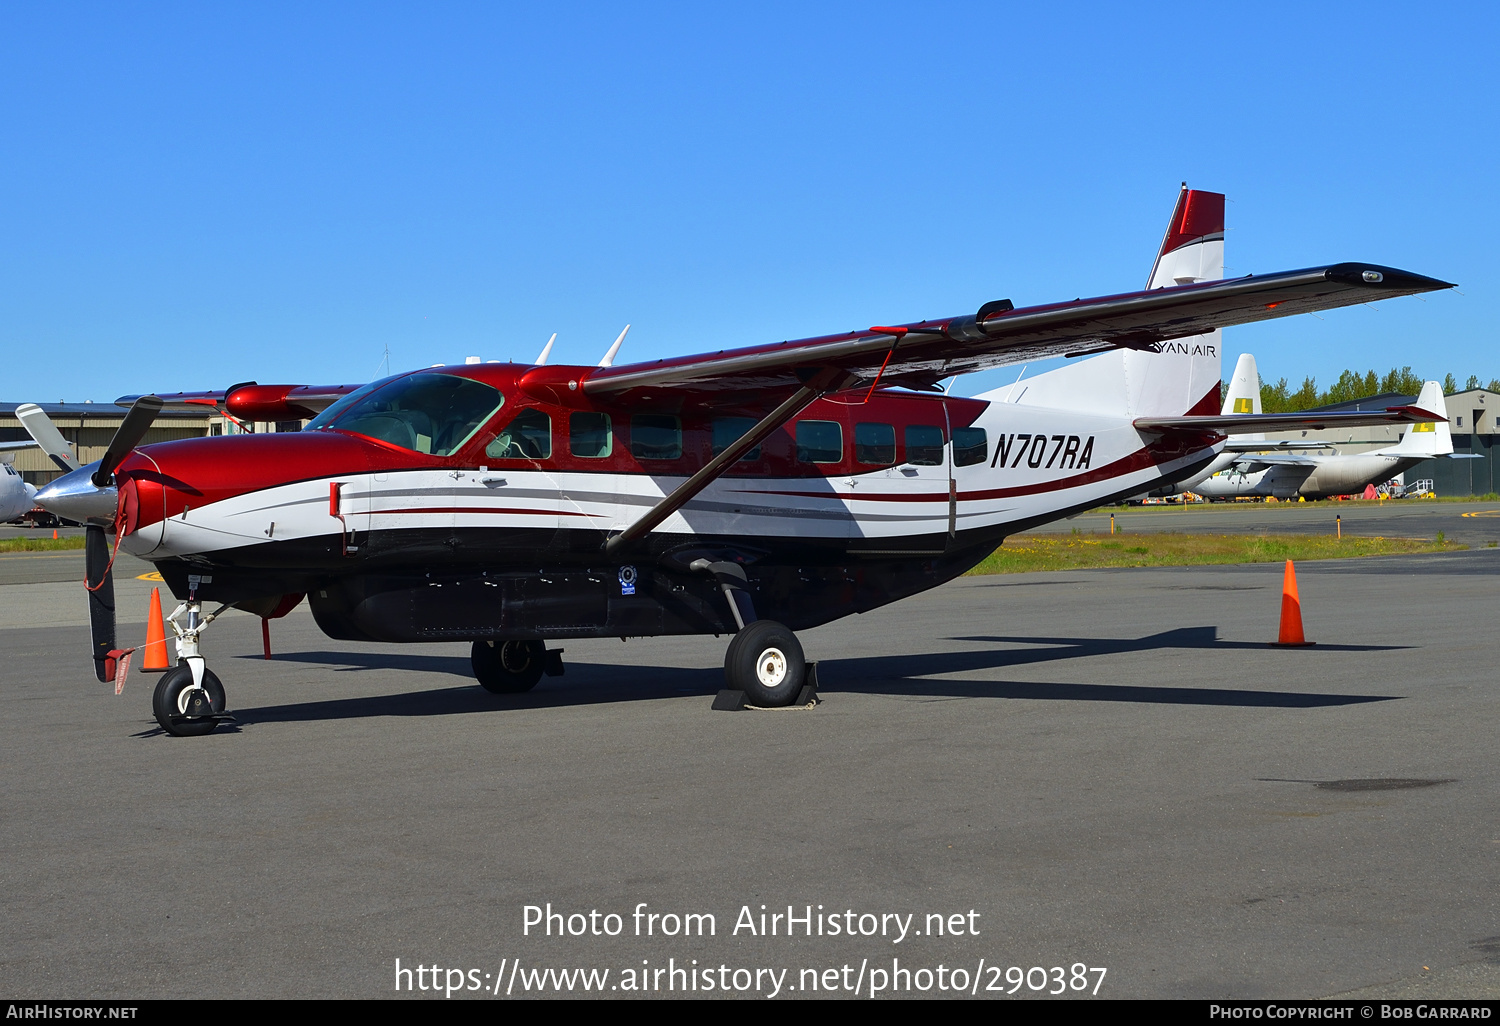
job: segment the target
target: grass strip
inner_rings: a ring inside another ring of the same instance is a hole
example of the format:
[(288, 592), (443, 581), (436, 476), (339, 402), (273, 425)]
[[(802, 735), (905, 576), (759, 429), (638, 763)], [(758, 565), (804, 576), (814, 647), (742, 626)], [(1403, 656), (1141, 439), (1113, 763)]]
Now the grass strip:
[(1500, 492), (1479, 495), (1457, 496), (1436, 496), (1395, 500), (1377, 499), (1316, 500), (1312, 502), (1264, 499), (1244, 499), (1226, 502), (1123, 504), (1095, 507), (1090, 513), (1102, 514), (1127, 512), (1131, 515), (1200, 512), (1297, 510), (1305, 511), (1314, 509), (1337, 515), (1344, 508), (1386, 508), (1406, 510), (1426, 505), (1491, 502), (1500, 501)]
[(86, 536), (79, 535), (59, 538), (35, 538), (27, 537), (0, 539), (0, 553), (11, 552), (30, 552), (68, 550), (81, 550), (85, 548)]
[(1467, 546), (1442, 540), (1351, 536), (1339, 539), (1332, 535), (1279, 534), (1269, 535), (1223, 535), (1156, 532), (1113, 536), (1106, 533), (1087, 533), (1076, 530), (1070, 534), (1029, 534), (1012, 536), (969, 573), (989, 574), (1118, 567), (1154, 567), (1300, 561), (1464, 550)]

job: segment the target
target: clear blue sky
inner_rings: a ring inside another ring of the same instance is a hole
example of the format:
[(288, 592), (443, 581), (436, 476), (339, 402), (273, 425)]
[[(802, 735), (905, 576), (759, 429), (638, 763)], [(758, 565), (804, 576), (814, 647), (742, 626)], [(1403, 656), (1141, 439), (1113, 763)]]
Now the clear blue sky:
[[(621, 362), (962, 312), (1002, 296), (1022, 305), (1141, 288), (1180, 182), (1227, 193), (1229, 273), (1266, 272), (1346, 259), (1386, 263), (1459, 282), (1462, 291), (1229, 330), (1226, 352), (1255, 351), (1265, 377), (1315, 375), (1325, 387), (1344, 366), (1500, 377), (1495, 249), (1499, 22), (1496, 5), (1416, 7), (1408, 3), (1160, 6), (786, 4), (730, 13), (717, 5), (287, 4), (11, 4), (0, 7), (0, 328), (4, 400), (110, 400), (120, 393), (221, 387), (235, 381), (353, 383), (373, 377), (388, 345), (394, 370), (475, 356), (530, 360), (556, 330), (555, 362), (595, 362), (626, 321), (634, 325)], [(960, 383), (969, 393), (1015, 375), (1007, 370)]]

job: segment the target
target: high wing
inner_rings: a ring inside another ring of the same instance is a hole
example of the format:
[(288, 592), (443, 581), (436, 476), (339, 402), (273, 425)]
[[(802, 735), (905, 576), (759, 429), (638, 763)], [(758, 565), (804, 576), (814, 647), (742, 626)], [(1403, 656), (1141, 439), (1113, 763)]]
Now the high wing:
[(1263, 453), (1265, 454), (1248, 455), (1236, 460), (1236, 465), (1245, 468), (1248, 473), (1271, 466), (1301, 466), (1316, 467), (1319, 462), (1318, 458), (1287, 453)]
[(1020, 309), (1005, 300), (986, 304), (975, 314), (713, 353), (596, 369), (576, 377), (587, 395), (606, 401), (622, 401), (665, 388), (735, 394), (746, 400), (782, 395), (817, 371), (838, 368), (857, 381), (929, 389), (948, 376), (1061, 356), (1082, 356), (1123, 348), (1159, 351), (1163, 343), (1224, 327), (1453, 287), (1451, 283), (1374, 264), (1343, 263), (1329, 266), (1196, 284)]
[(1309, 439), (1297, 440), (1278, 440), (1274, 441), (1264, 440), (1237, 441), (1231, 437), (1223, 446), (1224, 452), (1256, 453), (1298, 450), (1308, 450), (1329, 448), (1339, 443), (1326, 440)]

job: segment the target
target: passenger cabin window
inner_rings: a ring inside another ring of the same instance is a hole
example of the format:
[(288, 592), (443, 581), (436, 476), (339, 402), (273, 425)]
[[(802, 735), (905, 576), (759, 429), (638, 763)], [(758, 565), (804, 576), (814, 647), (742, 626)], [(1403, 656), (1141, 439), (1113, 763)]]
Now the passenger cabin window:
[(395, 379), (361, 396), (357, 393), (345, 398), (353, 401), (341, 410), (334, 406), (308, 425), (310, 429), (332, 429), (356, 433), (412, 451), (437, 456), (450, 456), (459, 450), (503, 405), (503, 396), (494, 387), (453, 374), (419, 373)]
[(569, 445), (572, 456), (588, 458), (603, 458), (612, 454), (612, 429), (610, 416), (604, 413), (576, 412), (569, 416)]
[[(733, 443), (749, 431), (757, 423), (753, 417), (719, 417), (712, 420), (711, 431), (712, 455), (716, 457), (723, 452)], [(757, 444), (740, 457), (739, 462), (758, 460), (761, 454), (761, 446)]]
[(937, 426), (910, 425), (905, 428), (906, 463), (919, 466), (941, 466), (945, 460), (943, 450), (945, 442), (943, 430)]
[(956, 428), (953, 432), (953, 453), (955, 466), (966, 466), (986, 463), (988, 458), (986, 430), (978, 428)]
[(842, 437), (841, 428), (838, 422), (808, 420), (798, 422), (796, 426), (797, 460), (808, 463), (839, 463), (842, 459)]
[(894, 463), (896, 450), (894, 425), (878, 423), (857, 423), (855, 427), (855, 459), (858, 463), (877, 465), (890, 465)]
[(677, 417), (668, 415), (639, 414), (632, 416), (630, 426), (630, 449), (635, 458), (649, 460), (668, 460), (681, 458), (682, 452), (682, 434), (680, 421)]
[(511, 420), (487, 446), (485, 452), (487, 457), (497, 459), (546, 460), (552, 455), (551, 417), (540, 409), (530, 408), (522, 411)]

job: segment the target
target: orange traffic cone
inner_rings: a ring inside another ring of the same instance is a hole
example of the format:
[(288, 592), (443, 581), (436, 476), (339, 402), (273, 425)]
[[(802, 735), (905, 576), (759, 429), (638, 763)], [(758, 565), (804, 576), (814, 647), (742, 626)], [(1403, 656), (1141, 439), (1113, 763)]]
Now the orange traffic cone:
[(58, 530), (54, 528), (52, 534), (52, 540), (59, 540), (59, 535)]
[(165, 639), (163, 618), (158, 588), (153, 588), (149, 606), (147, 632), (147, 640), (145, 644), (141, 672), (169, 670), (169, 664)]
[(1285, 566), (1279, 636), (1276, 645), (1285, 646), (1304, 646), (1315, 644), (1305, 640), (1303, 629), (1299, 597), (1293, 562), (1289, 558)]

